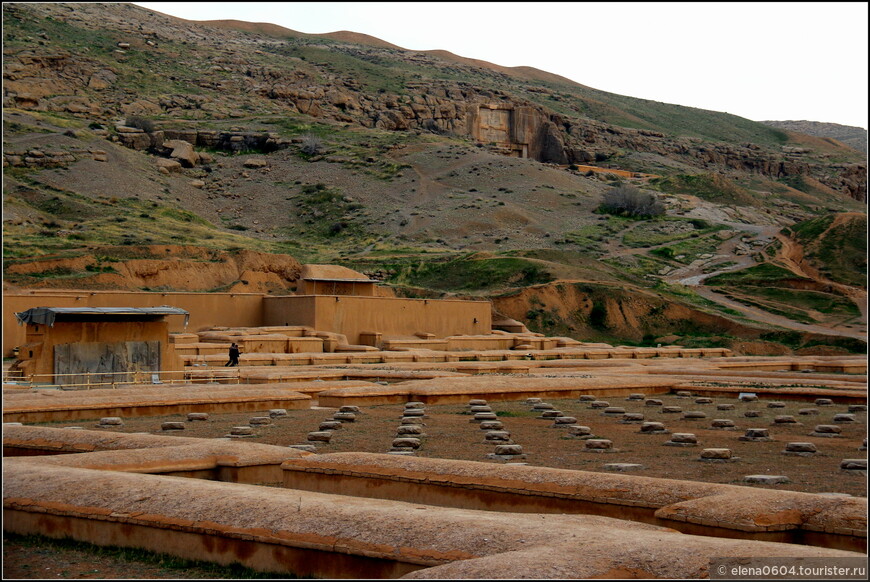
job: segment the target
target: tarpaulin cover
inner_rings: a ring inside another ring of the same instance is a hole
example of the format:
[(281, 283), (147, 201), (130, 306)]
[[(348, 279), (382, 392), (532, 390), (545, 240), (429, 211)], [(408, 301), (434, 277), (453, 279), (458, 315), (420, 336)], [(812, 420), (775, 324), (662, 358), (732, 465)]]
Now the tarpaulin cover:
[(169, 306), (160, 306), (158, 307), (144, 307), (140, 308), (130, 307), (36, 307), (15, 314), (20, 324), (39, 324), (53, 326), (58, 315), (72, 315), (105, 316), (108, 320), (115, 316), (138, 316), (173, 315), (185, 315), (184, 325), (187, 326), (189, 319), (189, 312), (183, 309)]

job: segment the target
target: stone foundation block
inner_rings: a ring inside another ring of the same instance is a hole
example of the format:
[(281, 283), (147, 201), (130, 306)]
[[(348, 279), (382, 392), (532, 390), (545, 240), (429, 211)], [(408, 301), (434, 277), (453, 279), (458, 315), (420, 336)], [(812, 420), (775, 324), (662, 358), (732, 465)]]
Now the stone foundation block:
[(320, 442), (329, 443), (333, 434), (332, 431), (316, 431), (308, 433), (307, 440), (314, 442)]
[(697, 438), (695, 434), (691, 433), (673, 433), (670, 440), (663, 443), (663, 445), (670, 446), (680, 446), (684, 447), (689, 446), (697, 446)]
[(515, 444), (504, 444), (500, 445), (496, 445), (493, 455), (504, 456), (513, 456), (522, 455), (523, 451), (522, 446)]
[(722, 429), (728, 429), (733, 430), (737, 428), (732, 420), (728, 419), (714, 419), (711, 423), (711, 428)]
[(706, 413), (699, 411), (688, 411), (683, 414), (681, 418), (685, 420), (689, 420), (704, 419), (706, 418)]
[(254, 429), (250, 426), (238, 426), (236, 427), (231, 427), (229, 435), (231, 437), (241, 437), (254, 436), (255, 434)]
[(840, 468), (847, 471), (858, 471), (862, 472), (866, 474), (867, 464), (867, 459), (845, 459), (841, 461)]
[(475, 413), (470, 421), (471, 422), (492, 421), (497, 420), (498, 416), (494, 413), (491, 412), (487, 413)]
[(603, 470), (610, 471), (625, 472), (630, 471), (641, 470), (645, 469), (645, 466), (640, 464), (626, 463), (612, 463), (608, 464), (604, 464)]
[(402, 438), (397, 438), (392, 441), (392, 447), (395, 449), (400, 449), (404, 448), (417, 449), (421, 446), (421, 441), (419, 438), (409, 437), (400, 437)]
[(840, 437), (842, 429), (836, 425), (817, 425), (809, 436), (826, 437)]
[(732, 450), (725, 448), (710, 448), (702, 450), (700, 455), (699, 460), (707, 462), (732, 462), (737, 460), (740, 458), (732, 456)]
[(413, 435), (423, 435), (423, 427), (420, 425), (400, 425), (397, 429), (396, 436)]
[(575, 425), (577, 426), (570, 426), (568, 434), (570, 436), (583, 437), (587, 437), (591, 438), (593, 435), (591, 428), (587, 426)]
[(485, 435), (485, 441), (492, 441), (509, 442), (511, 433), (508, 431), (488, 431)]
[(503, 427), (503, 423), (500, 421), (487, 420), (489, 421), (481, 421), (479, 426), (481, 430), (501, 430)]
[(747, 483), (770, 484), (785, 484), (791, 482), (789, 478), (785, 476), (769, 475), (748, 475), (743, 478), (743, 481)]
[(585, 441), (585, 450), (598, 452), (605, 451), (609, 451), (613, 450), (613, 444), (611, 440), (605, 439), (589, 439)]
[(645, 434), (668, 434), (671, 432), (665, 429), (664, 423), (656, 422), (652, 422), (648, 421), (641, 424), (639, 432)]
[(738, 438), (739, 441), (758, 442), (773, 441), (769, 434), (769, 430), (765, 428), (751, 428), (746, 430), (745, 435)]
[(814, 455), (817, 451), (815, 444), (808, 442), (791, 442), (786, 444), (786, 447), (783, 453), (788, 455), (809, 456)]

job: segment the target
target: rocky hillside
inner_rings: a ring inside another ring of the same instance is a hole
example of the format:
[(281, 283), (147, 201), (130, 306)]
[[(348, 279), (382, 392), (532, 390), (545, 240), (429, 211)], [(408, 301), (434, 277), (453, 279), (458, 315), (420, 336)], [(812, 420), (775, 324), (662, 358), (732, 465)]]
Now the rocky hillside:
[(867, 130), (863, 128), (832, 123), (801, 120), (776, 121), (769, 120), (760, 122), (771, 127), (818, 137), (835, 139), (847, 145), (860, 152), (867, 153)]
[[(126, 4), (11, 4), (4, 4), (4, 286), (261, 291), (283, 293), (293, 288), (298, 263), (339, 263), (374, 276), (405, 294), (494, 296), (537, 285), (559, 285), (561, 280), (617, 284), (627, 295), (653, 293), (661, 301), (734, 321), (733, 333), (769, 327), (683, 284), (719, 272), (773, 259), (776, 253), (774, 233), (791, 225), (845, 213), (866, 214), (866, 160), (840, 142), (774, 128), (734, 116), (605, 93), (528, 67), (508, 68), (441, 51), (410, 51), (355, 33), (308, 35), (275, 26), (235, 22), (192, 23)], [(636, 188), (660, 202), (660, 216), (631, 216), (601, 211), (602, 197), (618, 187)], [(666, 334), (666, 318), (639, 336), (626, 325), (567, 324), (569, 333), (635, 341)], [(530, 302), (527, 321), (544, 329), (542, 317)], [(856, 322), (824, 319), (837, 332)], [(675, 323), (681, 337), (692, 331)]]

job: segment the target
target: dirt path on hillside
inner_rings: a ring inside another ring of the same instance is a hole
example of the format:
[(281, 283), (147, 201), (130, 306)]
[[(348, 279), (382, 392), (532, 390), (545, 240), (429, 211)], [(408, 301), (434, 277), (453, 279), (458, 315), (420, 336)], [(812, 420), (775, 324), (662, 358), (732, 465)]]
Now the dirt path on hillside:
[(850, 299), (855, 303), (861, 314), (861, 320), (866, 332), (867, 312), (867, 290), (835, 282), (823, 276), (805, 260), (803, 246), (789, 237), (778, 233), (776, 238), (783, 244), (777, 255), (782, 264), (797, 275), (808, 278), (829, 286)]
[[(673, 283), (679, 283), (691, 287), (701, 296), (740, 313), (751, 320), (797, 331), (866, 339), (867, 333), (867, 294), (865, 290), (834, 282), (823, 277), (819, 272), (808, 265), (804, 259), (802, 246), (789, 237), (780, 233), (778, 227), (759, 226), (730, 223), (729, 226), (753, 232), (759, 239), (780, 241), (781, 245), (776, 257), (780, 263), (798, 276), (814, 280), (834, 288), (855, 302), (861, 314), (861, 323), (853, 327), (805, 324), (752, 307), (730, 299), (703, 284), (704, 280), (718, 274), (746, 268), (757, 263), (750, 255), (734, 255), (734, 249), (738, 241), (737, 237), (724, 241), (713, 258), (705, 261), (697, 261), (686, 267), (670, 273), (664, 280)], [(735, 263), (723, 269), (705, 273), (703, 271), (723, 257)]]

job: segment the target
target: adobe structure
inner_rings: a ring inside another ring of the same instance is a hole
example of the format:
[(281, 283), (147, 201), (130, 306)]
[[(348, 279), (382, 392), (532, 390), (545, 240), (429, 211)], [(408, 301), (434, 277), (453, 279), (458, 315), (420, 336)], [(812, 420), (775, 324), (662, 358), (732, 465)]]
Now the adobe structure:
[(16, 367), (24, 377), (43, 377), (46, 383), (77, 384), (91, 380), (112, 383), (116, 379), (130, 379), (137, 373), (155, 373), (182, 370), (182, 365), (169, 342), (168, 323), (165, 318), (170, 315), (183, 315), (185, 326), (189, 314), (184, 310), (167, 306), (142, 308), (39, 307), (16, 313), (16, 317), (26, 330), (25, 344), (19, 348)]
[[(511, 439), (495, 409), (523, 402), (538, 407), (545, 435), (592, 458), (618, 457), (621, 444), (593, 434), (590, 428), (667, 418), (662, 400), (692, 397), (702, 406), (721, 401), (719, 446), (687, 453), (695, 435), (667, 430), (663, 422), (645, 422), (631, 431), (664, 434), (684, 463), (739, 463), (722, 442), (745, 447), (722, 418), (746, 399), (770, 401), (773, 411), (807, 402), (838, 409), (804, 441), (857, 443), (864, 434), (864, 447), (843, 459), (814, 460), (829, 482), (866, 477), (866, 359), (861, 357), (736, 357), (725, 349), (630, 348), (531, 333), (517, 321), (493, 321), (489, 302), (395, 298), (362, 274), (336, 267), (308, 265), (294, 295), (70, 292), (23, 292), (7, 297), (7, 307), (31, 320), (55, 316), (54, 329), (40, 339), (33, 333), (17, 344), (56, 354), (58, 345), (91, 341), (93, 322), (65, 322), (79, 331), (62, 331), (63, 318), (104, 313), (134, 317), (136, 309), (161, 320), (158, 334), (169, 351), (159, 362), (178, 361), (182, 378), (109, 385), (93, 382), (87, 390), (17, 378), (4, 380), (4, 530), (149, 550), (301, 577), (354, 578), (710, 578), (710, 558), (798, 558), (866, 565), (867, 497), (803, 492), (757, 486), (703, 482), (541, 465)], [(430, 408), (463, 406), (462, 425), (487, 444), (453, 444), (460, 450), (494, 450), (488, 455), (454, 458), (426, 456), (427, 434), (436, 429)], [(392, 450), (381, 452), (330, 452), (330, 438), (366, 429), (365, 417), (401, 410)], [(265, 444), (256, 441), (284, 419), (311, 418), (334, 414), (308, 435), (308, 443)], [(213, 438), (178, 436), (240, 412), (260, 415)], [(154, 340), (148, 327), (132, 321), (101, 337), (108, 343)], [(785, 438), (788, 415), (769, 416), (747, 439)], [(557, 410), (542, 399), (554, 399), (586, 412), (586, 421)], [(243, 348), (239, 368), (224, 367), (231, 341)], [(120, 425), (160, 418), (159, 428), (125, 432)], [(813, 454), (813, 443), (801, 442), (788, 453)], [(189, 325), (163, 319), (189, 311)]]

